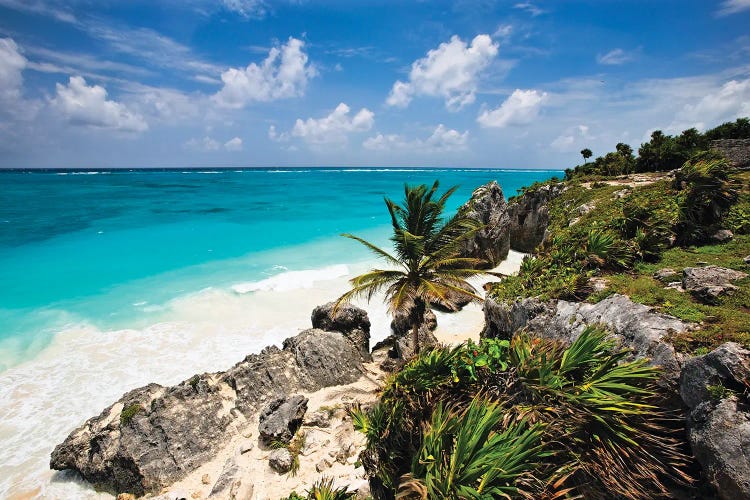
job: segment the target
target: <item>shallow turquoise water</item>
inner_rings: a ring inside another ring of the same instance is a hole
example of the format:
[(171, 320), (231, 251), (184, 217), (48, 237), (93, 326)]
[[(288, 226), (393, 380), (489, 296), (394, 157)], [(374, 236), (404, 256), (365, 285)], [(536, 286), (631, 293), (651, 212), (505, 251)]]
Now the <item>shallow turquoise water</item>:
[(382, 196), (401, 200), (404, 183), (430, 183), (438, 178), (443, 186), (461, 185), (451, 200), (451, 211), (464, 202), (478, 185), (497, 179), (508, 197), (523, 186), (561, 173), (557, 171), (410, 169), (277, 169), (265, 170), (58, 172), (0, 172), (0, 370), (29, 358), (42, 349), (63, 325), (82, 320), (101, 328), (139, 328), (157, 319), (160, 303), (209, 287), (227, 287), (238, 282), (259, 280), (290, 270), (315, 269), (334, 264), (360, 261), (369, 257), (357, 243), (338, 237), (341, 232), (353, 232), (387, 245), (388, 220)]

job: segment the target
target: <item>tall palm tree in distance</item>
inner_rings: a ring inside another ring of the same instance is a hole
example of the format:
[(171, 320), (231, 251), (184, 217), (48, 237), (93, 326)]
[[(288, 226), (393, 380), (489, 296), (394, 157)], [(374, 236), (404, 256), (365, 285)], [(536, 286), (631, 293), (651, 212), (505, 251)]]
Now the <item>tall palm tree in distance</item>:
[(366, 296), (368, 301), (379, 291), (384, 291), (391, 315), (408, 314), (411, 325), (415, 353), (419, 351), (419, 330), (423, 322), (426, 308), (435, 303), (450, 306), (453, 299), (458, 296), (474, 301), (482, 300), (467, 279), (484, 272), (475, 267), (482, 261), (478, 259), (459, 256), (461, 243), (481, 228), (480, 223), (459, 213), (447, 220), (442, 219), (446, 201), (457, 190), (456, 185), (437, 198), (438, 180), (429, 188), (425, 185), (411, 186), (405, 184), (405, 199), (402, 206), (385, 197), (385, 202), (391, 218), (394, 255), (363, 239), (350, 234), (341, 235), (360, 242), (388, 264), (388, 269), (373, 269), (349, 280), (353, 288), (338, 299), (336, 309), (343, 303), (359, 296)]

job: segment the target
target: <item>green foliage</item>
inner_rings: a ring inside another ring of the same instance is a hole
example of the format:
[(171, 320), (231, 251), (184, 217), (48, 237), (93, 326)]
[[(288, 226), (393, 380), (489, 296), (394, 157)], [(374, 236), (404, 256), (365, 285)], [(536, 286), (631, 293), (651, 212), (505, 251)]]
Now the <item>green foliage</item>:
[(750, 119), (746, 118), (739, 118), (734, 122), (727, 122), (716, 127), (704, 133), (704, 136), (708, 141), (722, 139), (741, 139), (750, 138)]
[(496, 404), (480, 399), (474, 399), (465, 410), (447, 409), (441, 404), (436, 407), (422, 437), (422, 445), (412, 461), (411, 472), (401, 483), (399, 490), (400, 496), (415, 495), (424, 498), (458, 499), (473, 498), (499, 498), (518, 493), (517, 483), (519, 476), (532, 470), (543, 456), (541, 438), (543, 433), (541, 424), (531, 425), (524, 421), (516, 422), (499, 431), (505, 414), (504, 409)]
[(349, 500), (355, 498), (355, 493), (349, 492), (347, 487), (335, 488), (333, 478), (322, 477), (306, 492), (307, 496), (302, 496), (294, 491), (287, 497), (280, 500)]
[(195, 375), (188, 380), (188, 383), (195, 391), (200, 380), (200, 377), (197, 375)]
[(139, 403), (134, 403), (124, 408), (121, 412), (120, 417), (120, 421), (121, 425), (127, 425), (136, 415), (145, 410)]
[(750, 194), (743, 194), (737, 203), (730, 208), (724, 220), (726, 227), (731, 230), (736, 234), (750, 234)]
[(616, 350), (603, 331), (590, 327), (570, 346), (520, 335), (510, 341), (492, 340), (461, 346), (458, 350), (442, 348), (424, 353), (405, 366), (406, 375), (397, 374), (388, 381), (378, 404), (366, 411), (353, 409), (354, 426), (368, 437), (362, 463), (392, 495), (398, 489), (403, 498), (492, 498), (522, 495), (553, 498), (576, 494), (594, 498), (617, 496), (625, 498), (650, 498), (666, 492), (665, 477), (679, 482), (683, 477), (684, 458), (675, 439), (661, 424), (663, 416), (653, 402), (653, 383), (659, 372), (642, 361), (627, 362), (628, 352)]
[(715, 385), (708, 385), (706, 388), (708, 392), (711, 399), (715, 401), (718, 401), (727, 397), (731, 395), (732, 391), (720, 383)]

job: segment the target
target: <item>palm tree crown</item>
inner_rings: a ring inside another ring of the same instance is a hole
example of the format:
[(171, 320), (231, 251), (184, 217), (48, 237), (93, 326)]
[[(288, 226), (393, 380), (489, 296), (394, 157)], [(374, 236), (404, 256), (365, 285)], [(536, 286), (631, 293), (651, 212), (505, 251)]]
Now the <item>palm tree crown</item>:
[(411, 186), (405, 184), (405, 199), (402, 206), (387, 198), (385, 202), (391, 217), (393, 233), (391, 240), (394, 246), (394, 255), (363, 239), (350, 234), (342, 235), (360, 242), (389, 264), (390, 269), (375, 269), (349, 280), (353, 288), (338, 299), (337, 306), (357, 296), (365, 296), (369, 301), (377, 292), (384, 291), (391, 315), (408, 313), (412, 325), (414, 349), (419, 350), (419, 331), (426, 307), (434, 303), (449, 306), (457, 295), (473, 301), (482, 301), (475, 288), (465, 280), (484, 271), (476, 269), (479, 259), (459, 256), (461, 242), (481, 228), (477, 221), (458, 214), (444, 222), (442, 215), (446, 201), (456, 190), (457, 186), (450, 188), (441, 197), (436, 195), (439, 184), (436, 180), (430, 189), (425, 185)]

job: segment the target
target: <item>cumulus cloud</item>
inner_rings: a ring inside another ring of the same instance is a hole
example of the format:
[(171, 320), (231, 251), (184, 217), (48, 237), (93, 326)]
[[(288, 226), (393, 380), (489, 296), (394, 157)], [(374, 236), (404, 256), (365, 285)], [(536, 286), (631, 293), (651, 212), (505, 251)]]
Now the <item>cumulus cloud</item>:
[(429, 51), (426, 56), (413, 62), (407, 82), (396, 81), (386, 101), (389, 106), (406, 107), (415, 96), (444, 97), (446, 107), (453, 112), (474, 102), (480, 74), (498, 54), (498, 44), (492, 41), (489, 35), (483, 34), (475, 37), (469, 45), (457, 36), (453, 36), (449, 42), (440, 44), (437, 48)]
[(221, 74), (223, 88), (213, 96), (214, 101), (222, 107), (240, 109), (253, 102), (265, 102), (288, 98), (298, 97), (304, 94), (308, 80), (317, 74), (315, 67), (308, 63), (308, 56), (304, 50), (306, 44), (301, 40), (290, 37), (287, 43), (279, 47), (271, 48), (265, 60), (261, 64), (251, 63), (245, 68), (231, 68)]
[(88, 86), (84, 78), (79, 76), (70, 77), (68, 85), (56, 83), (56, 96), (50, 100), (50, 105), (72, 124), (130, 132), (141, 132), (148, 129), (148, 125), (142, 116), (132, 111), (122, 103), (107, 99), (107, 91), (99, 85)]
[(633, 59), (633, 55), (620, 48), (616, 48), (603, 55), (601, 54), (597, 56), (597, 63), (604, 65), (618, 65), (623, 64), (632, 60)]
[(225, 143), (224, 146), (225, 150), (235, 152), (242, 151), (243, 147), (243, 143), (242, 139), (238, 137), (234, 137)]
[(676, 132), (693, 127), (703, 130), (714, 124), (733, 119), (738, 116), (750, 116), (750, 79), (732, 80), (725, 83), (719, 88), (708, 93), (696, 102), (686, 104), (678, 112), (673, 122), (667, 127), (667, 131)]
[(750, 0), (724, 0), (720, 5), (717, 15), (722, 16), (730, 15), (744, 11), (750, 9)]
[(526, 90), (516, 89), (499, 107), (493, 110), (484, 110), (476, 120), (484, 127), (501, 127), (526, 125), (532, 122), (538, 115), (540, 109), (548, 97), (547, 92), (540, 92), (536, 90)]
[(23, 82), (22, 71), (27, 67), (27, 60), (19, 51), (18, 47), (13, 39), (9, 38), (0, 39), (0, 102), (4, 103), (8, 103), (12, 102), (20, 97)]
[(469, 135), (468, 131), (461, 133), (453, 129), (449, 129), (442, 124), (439, 124), (428, 138), (424, 139), (416, 139), (410, 140), (401, 135), (393, 134), (384, 135), (378, 134), (365, 140), (362, 145), (366, 149), (374, 151), (407, 151), (423, 153), (452, 152), (466, 150)]
[(350, 133), (369, 131), (374, 123), (374, 113), (366, 108), (361, 108), (354, 116), (350, 115), (350, 108), (344, 103), (340, 103), (331, 113), (320, 119), (310, 118), (306, 120), (297, 119), (290, 133), (277, 134), (274, 126), (269, 127), (269, 138), (279, 141), (288, 140), (289, 136), (300, 138), (310, 144), (324, 144), (345, 143)]

